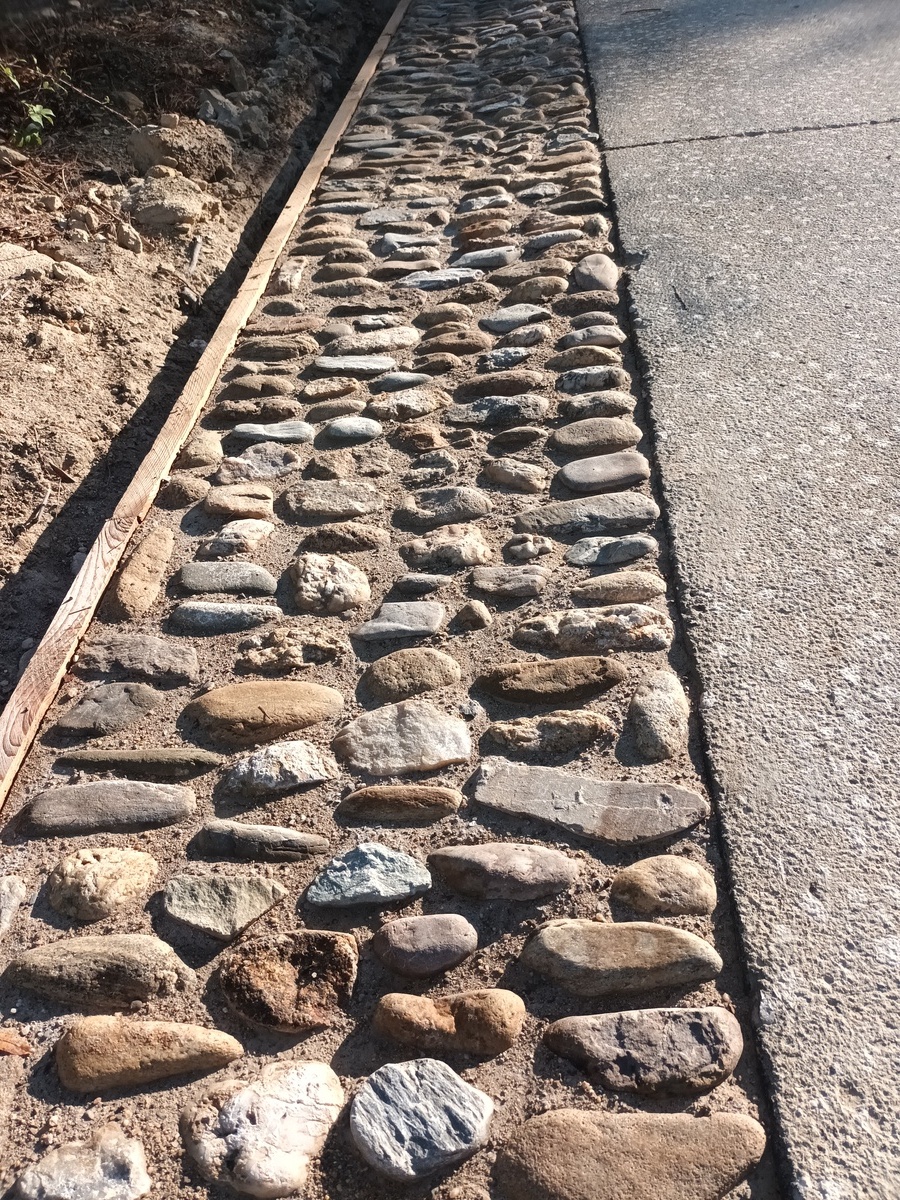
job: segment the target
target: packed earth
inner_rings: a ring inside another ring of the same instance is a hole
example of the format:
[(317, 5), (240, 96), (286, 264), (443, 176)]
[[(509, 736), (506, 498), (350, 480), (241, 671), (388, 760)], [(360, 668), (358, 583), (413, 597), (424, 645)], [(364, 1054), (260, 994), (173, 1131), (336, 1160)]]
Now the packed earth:
[(678, 639), (628, 333), (573, 5), (414, 0), (214, 392), (108, 592), (15, 786), (3, 850), (0, 920), (5, 956), (0, 1034), (5, 1178), (18, 1198), (275, 1197), (472, 1200), (773, 1200), (779, 1194), (767, 1150), (761, 1080), (692, 711), (688, 662)]

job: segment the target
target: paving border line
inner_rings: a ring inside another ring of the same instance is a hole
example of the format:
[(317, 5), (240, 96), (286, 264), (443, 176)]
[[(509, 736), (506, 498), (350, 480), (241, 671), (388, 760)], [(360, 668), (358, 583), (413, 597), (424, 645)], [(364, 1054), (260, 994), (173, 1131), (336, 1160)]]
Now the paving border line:
[(177, 455), (199, 417), (241, 332), (266, 288), (275, 265), (331, 159), (412, 0), (400, 0), (375, 43), (271, 229), (154, 442), (119, 501), (90, 548), (84, 562), (25, 669), (0, 716), (0, 809), (5, 804), (20, 768), (111, 579), (130, 542), (150, 508)]

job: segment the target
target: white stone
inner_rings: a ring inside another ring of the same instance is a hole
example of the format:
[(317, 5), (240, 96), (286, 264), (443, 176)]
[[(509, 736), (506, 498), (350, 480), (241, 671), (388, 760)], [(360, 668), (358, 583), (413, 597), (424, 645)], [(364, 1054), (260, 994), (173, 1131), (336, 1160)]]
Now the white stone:
[(275, 526), (272, 522), (258, 519), (241, 519), (227, 523), (216, 533), (201, 542), (197, 554), (197, 558), (220, 558), (236, 554), (253, 552), (261, 543), (274, 532)]
[(336, 555), (313, 553), (302, 553), (293, 560), (288, 572), (294, 587), (295, 600), (301, 611), (318, 613), (337, 614), (367, 604), (370, 599), (370, 589), (368, 579), (362, 570)]
[(351, 1136), (359, 1152), (368, 1164), (390, 1179), (400, 1182), (410, 1182), (451, 1166), (470, 1156), (488, 1140), (494, 1105), (489, 1096), (465, 1082), (448, 1066), (439, 1060), (424, 1058), (384, 1065), (367, 1079), (352, 1103), (350, 1117)]
[(186, 1107), (181, 1116), (181, 1130), (186, 1149), (206, 1179), (227, 1185), (243, 1194), (264, 1198), (285, 1197), (305, 1188), (311, 1159), (318, 1154), (344, 1103), (344, 1094), (339, 1079), (326, 1063), (312, 1062), (276, 1062), (264, 1067), (256, 1081), (229, 1080), (214, 1086), (197, 1102)]
[(514, 633), (519, 644), (530, 648), (553, 649), (565, 654), (595, 654), (614, 651), (644, 651), (669, 649), (674, 635), (673, 625), (666, 614), (643, 604), (628, 603), (595, 608), (554, 611), (521, 623)]
[(419, 569), (438, 566), (457, 567), (473, 566), (489, 562), (492, 557), (491, 548), (478, 528), (473, 525), (446, 525), (432, 531), (426, 535), (408, 542), (401, 547), (401, 552), (410, 565)]
[(473, 750), (468, 728), (463, 720), (444, 713), (427, 701), (407, 700), (364, 713), (344, 727), (334, 739), (333, 750), (353, 767), (375, 776), (402, 775), (468, 761)]
[(258, 795), (288, 792), (336, 778), (338, 774), (338, 767), (332, 756), (303, 739), (277, 741), (254, 752), (235, 764), (226, 775), (224, 782), (229, 790)]
[(14, 875), (0, 876), (0, 939), (7, 933), (28, 893), (27, 886), (22, 879)]
[(354, 636), (365, 641), (429, 636), (437, 632), (446, 619), (446, 611), (443, 605), (436, 601), (404, 601), (383, 604), (376, 617), (364, 623), (354, 632)]
[(110, 1124), (96, 1130), (89, 1143), (69, 1142), (51, 1150), (19, 1177), (13, 1193), (20, 1200), (136, 1200), (151, 1191), (152, 1181), (147, 1172), (143, 1144), (137, 1139), (127, 1138), (118, 1126)]

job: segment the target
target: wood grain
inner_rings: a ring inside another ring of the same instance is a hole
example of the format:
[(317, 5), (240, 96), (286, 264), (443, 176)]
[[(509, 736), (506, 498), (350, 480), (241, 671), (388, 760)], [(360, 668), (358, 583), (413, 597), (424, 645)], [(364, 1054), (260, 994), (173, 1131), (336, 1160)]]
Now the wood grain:
[(5, 803), (17, 774), (112, 577), (134, 533), (149, 510), (180, 449), (193, 428), (244, 325), (248, 321), (264, 291), (274, 267), (357, 108), (367, 86), (412, 0), (401, 0), (364, 63), (258, 253), (151, 448), (124, 493), (111, 517), (106, 521), (0, 716), (0, 807)]

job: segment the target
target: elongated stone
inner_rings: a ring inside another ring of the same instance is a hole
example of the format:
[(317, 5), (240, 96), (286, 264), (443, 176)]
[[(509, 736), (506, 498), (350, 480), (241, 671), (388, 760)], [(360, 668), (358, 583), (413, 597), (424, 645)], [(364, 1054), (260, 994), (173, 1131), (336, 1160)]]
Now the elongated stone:
[(431, 770), (456, 763), (468, 761), (472, 751), (471, 739), (465, 722), (442, 712), (427, 701), (411, 699), (388, 705), (362, 715), (346, 725), (334, 739), (333, 748), (351, 767), (375, 776), (399, 775)]
[(711, 945), (700, 937), (683, 930), (648, 922), (613, 923), (581, 918), (562, 918), (546, 923), (526, 943), (520, 955), (520, 962), (576, 995), (590, 997), (615, 996), (661, 988), (694, 985), (713, 979), (722, 969), (722, 960)]
[(569, 394), (575, 394), (613, 390), (621, 390), (627, 392), (631, 384), (631, 376), (619, 366), (588, 366), (566, 371), (557, 378), (556, 385), (558, 391)]
[(477, 590), (487, 594), (513, 598), (522, 598), (540, 595), (550, 580), (550, 570), (536, 564), (520, 566), (476, 567), (472, 573), (472, 586)]
[(121, 731), (146, 717), (162, 703), (163, 694), (143, 683), (114, 683), (98, 685), (89, 690), (75, 706), (57, 719), (57, 728), (64, 732), (90, 737), (102, 736)]
[(293, 681), (268, 681), (231, 684), (210, 691), (190, 703), (184, 710), (184, 716), (221, 740), (238, 745), (251, 745), (274, 740), (322, 721), (338, 716), (343, 708), (343, 698), (339, 691), (319, 684)]
[(600, 739), (611, 740), (618, 734), (617, 726), (602, 714), (585, 710), (561, 710), (533, 717), (522, 717), (507, 721), (493, 722), (485, 731), (485, 736), (507, 754), (534, 753), (545, 755), (554, 755), (582, 751)]
[(474, 845), (448, 846), (432, 852), (428, 857), (429, 867), (450, 889), (459, 894), (476, 899), (530, 900), (558, 894), (571, 888), (580, 873), (579, 862), (550, 847), (509, 842), (497, 842)]
[(114, 579), (104, 603), (104, 607), (111, 618), (117, 621), (137, 619), (149, 611), (159, 597), (174, 547), (174, 535), (171, 530), (159, 526), (151, 529), (129, 556)]
[(448, 424), (491, 429), (543, 421), (549, 415), (550, 405), (547, 399), (537, 394), (528, 393), (520, 395), (483, 396), (469, 403), (452, 405), (444, 410), (443, 416)]
[(348, 355), (320, 356), (314, 360), (314, 367), (325, 375), (344, 375), (356, 378), (367, 378), (396, 370), (398, 364), (394, 358), (386, 355)]
[(381, 823), (413, 824), (440, 820), (457, 812), (463, 801), (462, 793), (453, 788), (430, 785), (376, 785), (362, 788), (343, 798), (334, 814), (348, 820), (366, 823), (376, 822)]
[(609, 689), (626, 678), (626, 670), (623, 665), (612, 660), (595, 656), (574, 657), (532, 662), (501, 663), (477, 679), (477, 685), (498, 699), (519, 703), (546, 703), (564, 698), (575, 700), (584, 698)]
[(629, 712), (629, 718), (638, 748), (645, 758), (657, 762), (670, 758), (687, 748), (689, 702), (679, 679), (671, 671), (658, 671), (649, 677), (634, 693)]
[(277, 585), (275, 578), (264, 568), (252, 563), (234, 562), (194, 562), (183, 565), (179, 574), (179, 583), (187, 591), (197, 593), (240, 593), (266, 595), (274, 595)]
[(578, 566), (608, 566), (626, 563), (656, 552), (659, 548), (656, 540), (648, 535), (632, 535), (618, 538), (602, 537), (592, 537), (580, 539), (565, 552), (564, 561), (568, 564)]
[(120, 672), (155, 682), (172, 683), (198, 682), (200, 675), (199, 662), (194, 648), (170, 639), (148, 635), (133, 633), (108, 635), (80, 648), (75, 666), (81, 672)]
[(217, 939), (224, 941), (231, 941), (286, 896), (286, 889), (278, 882), (253, 875), (233, 875), (210, 874), (206, 875), (180, 875), (169, 879), (163, 894), (163, 910), (170, 918)]
[(568, 1017), (553, 1023), (544, 1031), (543, 1041), (553, 1052), (574, 1062), (603, 1086), (612, 1090), (648, 1094), (689, 1094), (704, 1091), (723, 1082), (735, 1069), (744, 1047), (739, 1022), (726, 1010), (718, 1007), (645, 1009), (598, 1015)]
[(401, 553), (411, 566), (419, 568), (440, 567), (458, 568), (489, 562), (494, 553), (477, 526), (446, 525), (400, 546)]
[(113, 771), (129, 777), (187, 778), (206, 773), (221, 765), (224, 760), (220, 755), (193, 747), (163, 747), (142, 749), (94, 749), (72, 750), (61, 753), (57, 761), (87, 771)]
[(243, 1047), (235, 1038), (218, 1030), (170, 1021), (136, 1021), (117, 1016), (97, 1015), (81, 1019), (64, 1034), (55, 1046), (55, 1058), (60, 1079), (65, 1087), (73, 1091), (96, 1092), (113, 1088), (141, 1086), (180, 1074), (217, 1070), (243, 1055)]
[(354, 636), (364, 641), (390, 640), (431, 636), (438, 631), (446, 619), (446, 611), (443, 605), (435, 601), (403, 601), (383, 604), (377, 615), (354, 630)]
[(539, 533), (556, 537), (582, 536), (592, 534), (617, 535), (634, 533), (654, 523), (659, 518), (659, 509), (651, 497), (636, 493), (626, 492), (556, 502), (519, 514), (514, 520), (515, 531)]
[(485, 988), (436, 998), (400, 993), (389, 993), (381, 997), (374, 1013), (373, 1026), (381, 1034), (403, 1044), (430, 1053), (461, 1053), (492, 1057), (509, 1049), (519, 1037), (526, 1014), (525, 1005), (519, 996), (507, 989)]
[(552, 314), (550, 310), (533, 304), (517, 304), (498, 309), (489, 316), (481, 318), (479, 322), (482, 328), (498, 334), (507, 334), (520, 327), (550, 318)]
[(675, 633), (667, 614), (643, 604), (619, 604), (605, 607), (554, 611), (521, 623), (515, 630), (515, 638), (521, 645), (546, 650), (551, 649), (570, 654), (587, 654), (618, 651), (651, 651), (668, 649)]
[(93, 832), (123, 832), (161, 827), (182, 821), (194, 813), (197, 799), (191, 788), (175, 785), (127, 781), (93, 781), (52, 788), (38, 793), (24, 811), (26, 827), (32, 835), (59, 836)]
[[(579, 457), (598, 455), (602, 456), (614, 452), (621, 452), (637, 445), (643, 433), (634, 422), (625, 417), (595, 417), (584, 420), (579, 420), (555, 430), (550, 439), (552, 446), (568, 454)], [(581, 471), (582, 478), (586, 472)]]
[(240, 440), (253, 443), (260, 442), (267, 442), (293, 444), (311, 442), (315, 435), (315, 428), (305, 420), (286, 420), (285, 421), (262, 424), (258, 423), (243, 423), (235, 425), (231, 434)]
[(504, 1146), (497, 1161), (496, 1178), (503, 1200), (640, 1200), (720, 1200), (748, 1175), (764, 1153), (766, 1140), (763, 1128), (748, 1115), (718, 1112), (707, 1118), (683, 1114), (625, 1114), (562, 1109), (532, 1117)]
[(622, 571), (592, 578), (583, 582), (572, 589), (571, 598), (578, 603), (606, 606), (614, 604), (651, 601), (665, 594), (666, 582), (662, 577), (649, 571)]
[(415, 271), (396, 282), (395, 286), (402, 288), (416, 288), (427, 291), (444, 290), (482, 279), (485, 271), (479, 269), (466, 267), (455, 267), (430, 271)]
[(184, 965), (169, 945), (152, 936), (141, 934), (111, 934), (69, 938), (36, 947), (19, 955), (8, 966), (6, 976), (11, 986), (24, 988), (61, 1003), (90, 1012), (105, 1012), (128, 1007), (133, 1003), (168, 997), (197, 986), (194, 972)]
[(171, 619), (174, 628), (184, 633), (206, 636), (243, 631), (283, 617), (283, 612), (277, 605), (234, 602), (182, 601), (172, 610)]
[(292, 519), (303, 522), (312, 519), (342, 520), (381, 511), (384, 504), (383, 496), (372, 485), (352, 480), (325, 480), (308, 482), (285, 492), (283, 499), (288, 512)]
[(308, 857), (328, 852), (327, 838), (286, 827), (254, 824), (225, 820), (209, 820), (198, 832), (189, 844), (189, 850), (199, 857), (275, 862), (302, 861)]
[(558, 480), (572, 490), (581, 493), (597, 493), (635, 486), (649, 478), (651, 466), (643, 455), (633, 451), (622, 451), (577, 460), (564, 466), (558, 473)]
[(271, 522), (273, 518), (273, 494), (270, 488), (258, 482), (246, 482), (214, 487), (208, 491), (203, 501), (203, 509), (208, 515), (225, 517), (230, 520), (245, 519), (257, 519)]
[(597, 840), (624, 846), (640, 844), (674, 836), (684, 832), (709, 816), (709, 803), (698, 794), (677, 785), (601, 780), (570, 773), (561, 769), (491, 761), (483, 763), (475, 778), (474, 800), (488, 808), (514, 815), (530, 817)]
[(355, 906), (382, 905), (410, 899), (430, 889), (431, 877), (424, 865), (410, 856), (377, 843), (363, 842), (342, 855), (331, 860), (309, 886), (305, 897), (308, 903), (317, 906)]

